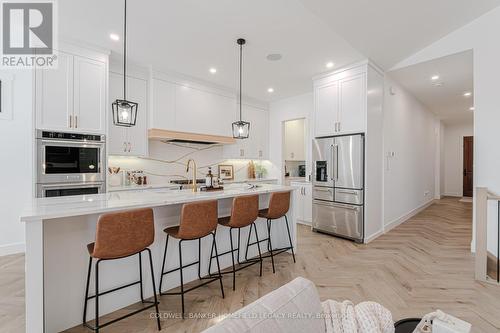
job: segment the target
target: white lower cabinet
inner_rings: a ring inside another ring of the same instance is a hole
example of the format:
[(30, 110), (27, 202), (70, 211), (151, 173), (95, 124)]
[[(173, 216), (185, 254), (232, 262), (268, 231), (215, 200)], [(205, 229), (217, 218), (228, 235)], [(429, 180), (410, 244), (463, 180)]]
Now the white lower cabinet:
[(311, 225), (312, 221), (312, 187), (311, 183), (301, 182), (291, 182), (290, 186), (292, 186), (298, 189), (294, 193), (294, 205), (295, 209), (294, 212), (297, 222), (305, 224)]
[(113, 125), (111, 104), (118, 98), (123, 98), (123, 76), (115, 73), (110, 73), (109, 83), (109, 107), (110, 117), (108, 135), (108, 153), (112, 155), (142, 156), (146, 156), (148, 153), (147, 120), (148, 110), (147, 98), (148, 94), (148, 85), (147, 81), (139, 78), (131, 77), (127, 76), (127, 99), (138, 103), (138, 108), (136, 125), (132, 127), (125, 127)]

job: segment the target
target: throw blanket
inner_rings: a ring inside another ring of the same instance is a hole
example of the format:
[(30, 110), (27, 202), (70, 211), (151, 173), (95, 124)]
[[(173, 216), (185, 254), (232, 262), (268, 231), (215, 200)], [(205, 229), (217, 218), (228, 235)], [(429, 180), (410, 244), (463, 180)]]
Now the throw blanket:
[(322, 303), (323, 311), (325, 315), (326, 333), (395, 333), (394, 323), (390, 311), (379, 304), (374, 302), (363, 302), (356, 305), (349, 301), (339, 302), (328, 300)]

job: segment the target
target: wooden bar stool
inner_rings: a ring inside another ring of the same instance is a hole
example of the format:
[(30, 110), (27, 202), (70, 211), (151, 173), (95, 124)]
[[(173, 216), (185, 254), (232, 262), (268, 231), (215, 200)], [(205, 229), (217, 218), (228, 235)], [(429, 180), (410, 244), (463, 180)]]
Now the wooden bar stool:
[[(182, 313), (183, 319), (185, 313), (184, 298), (184, 294), (212, 282), (219, 280), (222, 296), (224, 299), (224, 293), (222, 281), (222, 276), (220, 273), (220, 266), (217, 258), (218, 276), (209, 275), (202, 278), (200, 270), (201, 262), (201, 239), (211, 234), (213, 241), (212, 245), (217, 255), (216, 233), (218, 214), (217, 200), (210, 200), (184, 204), (181, 211), (180, 222), (180, 226), (170, 227), (163, 230), (167, 235), (161, 274), (159, 290), (160, 295), (181, 295)], [(165, 266), (169, 236), (179, 240), (178, 246), (179, 248), (179, 267), (165, 272)], [(185, 241), (192, 241), (198, 239), (198, 259), (199, 260), (183, 266), (182, 255), (182, 243)], [(207, 280), (202, 283), (188, 289), (184, 290), (183, 269), (198, 264), (198, 276), (200, 280)], [(161, 289), (164, 275), (175, 272), (180, 271), (180, 292), (162, 292)]]
[[(90, 256), (86, 286), (83, 319), (83, 325), (97, 332), (102, 328), (118, 321), (126, 318), (155, 306), (158, 330), (161, 330), (157, 296), (156, 291), (151, 253), (149, 246), (154, 242), (154, 219), (152, 209), (141, 209), (116, 213), (104, 214), (99, 217), (96, 229), (96, 237), (95, 242), (86, 245)], [(150, 305), (107, 322), (103, 324), (99, 324), (99, 297), (112, 292), (135, 285), (140, 284), (140, 293), (142, 303), (150, 303)], [(109, 290), (103, 292), (99, 292), (99, 264), (104, 261), (120, 259), (132, 256), (138, 254), (139, 264), (139, 280), (135, 282)], [(142, 269), (142, 260), (141, 255), (145, 250), (148, 253), (151, 272), (152, 283), (154, 296), (154, 301), (148, 301), (144, 300), (143, 292)], [(88, 300), (95, 298), (95, 326), (89, 325), (86, 320), (87, 308)], [(97, 259), (95, 266), (95, 295), (89, 296), (89, 288), (92, 263), (92, 259)]]
[[(268, 241), (268, 250), (270, 254), (262, 257), (264, 258), (271, 257), (272, 265), (273, 269), (273, 273), (275, 273), (274, 256), (287, 251), (291, 250), (294, 263), (296, 262), (288, 221), (287, 215), (286, 215), (289, 210), (290, 204), (290, 191), (284, 192), (275, 192), (271, 193), (270, 198), (269, 205), (267, 209), (260, 210), (258, 216), (266, 219), (268, 233), (268, 237), (262, 241)], [(289, 246), (281, 248), (273, 249), (272, 245), (271, 236), (271, 231), (272, 221), (282, 218), (284, 216), (289, 240)], [(248, 244), (252, 246), (252, 243)]]
[[(232, 270), (221, 273), (224, 274), (233, 273), (233, 290), (235, 290), (235, 276), (237, 271), (246, 268), (260, 262), (260, 276), (262, 276), (262, 259), (257, 229), (254, 222), (258, 219), (259, 195), (252, 195), (248, 196), (242, 196), (233, 198), (231, 215), (226, 217), (222, 217), (218, 219), (218, 223), (222, 226), (229, 227), (230, 250), (215, 256), (213, 254), (214, 247), (212, 247), (211, 255), (209, 265), (209, 273), (211, 270), (212, 259), (228, 254), (231, 254), (232, 264)], [(252, 228), (255, 228), (256, 243), (258, 248), (259, 258), (257, 259), (248, 259), (248, 245), (245, 255), (245, 262), (240, 262), (240, 239), (241, 229), (250, 226), (247, 243), (250, 242), (252, 232)], [(232, 233), (233, 229), (238, 229), (238, 239), (237, 248), (234, 249)], [(240, 267), (236, 268), (235, 265), (234, 252), (237, 251), (237, 260)]]

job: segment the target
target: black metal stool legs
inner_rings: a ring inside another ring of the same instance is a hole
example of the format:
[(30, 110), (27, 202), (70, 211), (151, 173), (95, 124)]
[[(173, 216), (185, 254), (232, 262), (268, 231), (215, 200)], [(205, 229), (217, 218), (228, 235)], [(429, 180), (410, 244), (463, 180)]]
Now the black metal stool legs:
[(272, 260), (273, 275), (275, 272), (274, 257), (273, 253), (271, 237), (271, 220), (269, 219), (268, 218), (266, 224), (267, 222), (268, 236), (268, 251), (270, 252), (271, 262)]
[(91, 273), (92, 261), (92, 257), (89, 256), (89, 262), (87, 278), (86, 283), (85, 299), (84, 304), (84, 308), (82, 324), (86, 322), (87, 308), (87, 304), (89, 289)]
[(287, 230), (289, 240), (290, 248), (291, 250), (294, 263), (296, 263), (296, 261), (295, 257), (294, 250), (291, 237), (289, 226), (287, 217), (285, 214), (285, 219)]
[[(217, 259), (218, 276), (212, 276), (209, 269), (209, 276), (201, 276), (201, 238), (193, 239), (179, 239), (178, 247), (179, 255), (179, 267), (171, 270), (165, 271), (169, 235), (167, 233), (167, 237), (164, 254), (159, 289), (158, 288), (160, 296), (165, 295), (181, 295), (181, 304), (182, 318), (185, 318), (185, 305), (184, 294), (219, 279), (221, 288), (222, 298), (224, 298), (224, 292), (222, 282), (222, 277), (220, 270), (219, 262)], [(198, 240), (198, 260), (189, 264), (184, 265), (182, 257), (182, 243), (185, 241), (193, 241)], [(179, 270), (180, 278), (180, 292), (162, 292), (163, 276), (174, 272)], [(200, 280), (207, 280), (198, 285), (185, 290), (184, 282), (183, 269), (194, 265), (198, 265), (197, 273)], [(212, 254), (214, 250), (217, 256), (217, 251), (216, 238), (215, 240), (216, 233), (212, 232), (211, 234), (213, 238), (212, 249)]]
[[(95, 266), (95, 295), (89, 297), (89, 289), (92, 264), (92, 257), (90, 257), (89, 262), (85, 295), (85, 299), (83, 317), (83, 325), (88, 328), (98, 333), (101, 328), (102, 328), (121, 320), (153, 307), (155, 307), (157, 320), (158, 330), (161, 330), (160, 319), (157, 296), (156, 295), (156, 290), (154, 278), (154, 272), (150, 248), (144, 249), (148, 251), (151, 273), (154, 298), (154, 301), (144, 301), (142, 279), (142, 265), (141, 252), (138, 253), (139, 257), (139, 262), (140, 276), (138, 281), (134, 282), (102, 292), (99, 291), (99, 266), (102, 261), (111, 260), (114, 259), (97, 259)], [(150, 305), (131, 312), (125, 315), (102, 324), (99, 323), (99, 297), (137, 284), (140, 284), (141, 300), (142, 303), (151, 303)], [(95, 298), (95, 322), (93, 327), (86, 322), (88, 300)], [(115, 258), (119, 260), (123, 258)]]
[[(213, 235), (213, 247), (215, 250), (217, 267), (218, 271), (218, 277), (220, 284), (222, 298), (225, 298), (222, 280), (222, 276), (220, 268), (219, 260), (218, 256), (218, 252), (216, 242), (216, 232), (215, 232), (211, 235)], [(209, 273), (210, 275), (210, 272)]]
[(154, 298), (154, 302), (156, 313), (157, 321), (157, 325), (159, 332), (161, 329), (159, 310), (158, 304), (159, 304), (157, 297), (155, 283), (155, 277), (154, 273), (152, 257), (151, 251), (148, 247), (146, 250), (147, 250), (149, 256), (150, 266), (151, 275), (153, 291)]

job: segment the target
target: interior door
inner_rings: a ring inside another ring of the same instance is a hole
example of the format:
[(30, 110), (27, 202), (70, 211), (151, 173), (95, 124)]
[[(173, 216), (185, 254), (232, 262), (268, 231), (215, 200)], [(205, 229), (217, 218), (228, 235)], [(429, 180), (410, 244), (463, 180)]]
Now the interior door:
[(463, 148), (463, 196), (469, 197), (473, 197), (473, 136), (464, 137)]

